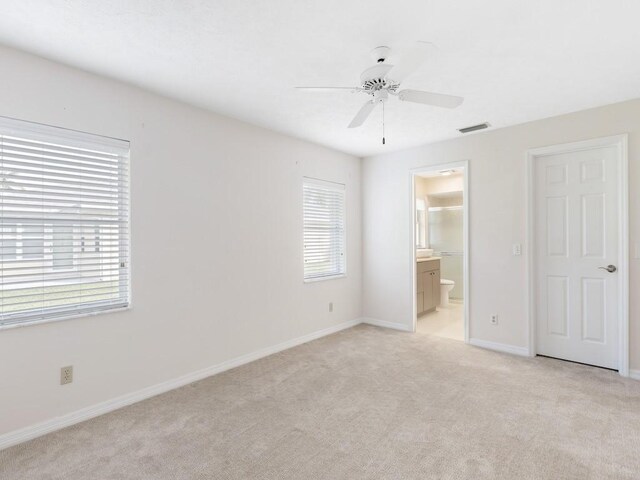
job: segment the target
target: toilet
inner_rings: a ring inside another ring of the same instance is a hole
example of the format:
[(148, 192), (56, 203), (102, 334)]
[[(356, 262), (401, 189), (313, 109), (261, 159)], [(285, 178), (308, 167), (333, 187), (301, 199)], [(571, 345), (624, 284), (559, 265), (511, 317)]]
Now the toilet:
[(451, 280), (445, 279), (441, 279), (440, 284), (441, 288), (440, 289), (440, 306), (445, 306), (449, 305), (449, 295), (450, 291), (454, 288), (455, 282)]

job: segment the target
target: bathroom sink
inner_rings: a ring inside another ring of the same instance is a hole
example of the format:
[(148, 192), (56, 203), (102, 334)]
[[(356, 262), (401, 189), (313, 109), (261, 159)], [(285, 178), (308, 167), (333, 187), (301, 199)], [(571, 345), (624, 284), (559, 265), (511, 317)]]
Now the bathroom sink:
[(427, 258), (432, 256), (434, 251), (433, 249), (422, 248), (418, 248), (417, 250), (416, 248), (416, 258)]

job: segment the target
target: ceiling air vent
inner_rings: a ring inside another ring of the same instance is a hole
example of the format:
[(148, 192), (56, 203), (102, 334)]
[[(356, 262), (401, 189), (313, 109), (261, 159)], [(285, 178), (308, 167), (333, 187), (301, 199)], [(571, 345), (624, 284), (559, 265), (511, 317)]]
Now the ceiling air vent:
[(467, 133), (488, 128), (491, 125), (487, 122), (480, 124), (463, 128), (459, 129), (459, 133), (460, 132), (464, 134)]

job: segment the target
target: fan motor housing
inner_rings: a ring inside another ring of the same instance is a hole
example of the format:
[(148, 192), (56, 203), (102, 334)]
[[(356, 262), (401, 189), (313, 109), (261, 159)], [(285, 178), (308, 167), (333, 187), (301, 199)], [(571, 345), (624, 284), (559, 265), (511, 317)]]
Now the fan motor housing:
[(382, 78), (376, 78), (372, 79), (369, 79), (363, 82), (361, 87), (366, 93), (373, 94), (378, 91), (383, 89), (391, 92), (395, 93), (399, 86), (399, 84), (390, 82)]
[(366, 92), (364, 93), (372, 94), (382, 89), (385, 89), (391, 92), (395, 92), (399, 86), (399, 84), (387, 78), (385, 80), (384, 75), (388, 72), (388, 68), (382, 67), (379, 65), (375, 65), (365, 70), (361, 75), (361, 88)]

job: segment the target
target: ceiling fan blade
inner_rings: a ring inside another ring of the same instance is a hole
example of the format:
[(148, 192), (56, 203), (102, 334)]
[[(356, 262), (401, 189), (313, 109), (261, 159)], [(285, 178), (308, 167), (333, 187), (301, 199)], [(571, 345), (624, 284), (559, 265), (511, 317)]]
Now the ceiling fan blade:
[(349, 125), (348, 128), (355, 128), (361, 126), (371, 113), (377, 104), (378, 103), (371, 100), (365, 103), (358, 112)]
[(342, 90), (346, 90), (355, 92), (359, 90), (359, 87), (295, 87), (297, 90), (309, 92), (333, 92)]
[(435, 48), (432, 43), (420, 41), (412, 48), (398, 61), (396, 66), (389, 72), (388, 77), (389, 77), (396, 82), (400, 83), (407, 77), (416, 71), (427, 59), (430, 53)]
[(441, 107), (448, 108), (455, 108), (462, 104), (464, 98), (456, 96), (434, 93), (416, 90), (407, 89), (398, 92), (398, 97), (401, 101), (405, 101)]

